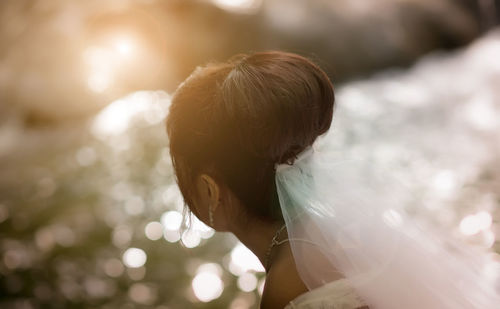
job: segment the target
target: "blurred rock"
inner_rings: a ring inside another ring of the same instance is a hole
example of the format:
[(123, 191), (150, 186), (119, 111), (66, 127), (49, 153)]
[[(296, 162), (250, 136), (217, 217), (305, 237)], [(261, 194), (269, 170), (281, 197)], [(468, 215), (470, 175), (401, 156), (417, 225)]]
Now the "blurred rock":
[(61, 0), (46, 2), (34, 2), (27, 0), (7, 0), (0, 2), (0, 104), (14, 105), (22, 109), (30, 124), (62, 122), (91, 115), (112, 101), (132, 91), (143, 89), (161, 89), (171, 92), (196, 66), (211, 60), (224, 60), (235, 53), (272, 49), (282, 49), (306, 55), (314, 59), (338, 82), (356, 78), (387, 67), (408, 65), (422, 55), (437, 49), (449, 49), (464, 45), (498, 22), (499, 1), (449, 0), (385, 0), (377, 1), (355, 0), (249, 0), (254, 6), (251, 11), (228, 10), (221, 0), (175, 0), (163, 1), (147, 0), (69, 2)]

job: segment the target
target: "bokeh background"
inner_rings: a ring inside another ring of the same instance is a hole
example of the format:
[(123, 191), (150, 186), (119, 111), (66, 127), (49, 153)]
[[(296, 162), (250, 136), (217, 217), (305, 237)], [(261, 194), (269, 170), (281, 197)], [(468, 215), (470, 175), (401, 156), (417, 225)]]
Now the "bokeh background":
[(257, 308), (264, 282), (263, 268), (254, 255), (231, 234), (217, 233), (193, 217), (187, 230), (182, 227), (183, 201), (174, 182), (164, 122), (172, 91), (198, 66), (212, 60), (224, 60), (236, 53), (275, 49), (299, 53), (312, 59), (326, 71), (336, 87), (337, 103), (334, 125), (345, 152), (367, 156), (377, 162), (393, 165), (393, 171), (412, 185), (419, 199), (407, 208), (416, 215), (447, 230), (459, 239), (490, 252), (492, 266), (486, 270), (495, 275), (500, 256), (500, 1), (493, 0), (102, 0), (70, 1), (2, 0), (0, 4), (0, 308)]

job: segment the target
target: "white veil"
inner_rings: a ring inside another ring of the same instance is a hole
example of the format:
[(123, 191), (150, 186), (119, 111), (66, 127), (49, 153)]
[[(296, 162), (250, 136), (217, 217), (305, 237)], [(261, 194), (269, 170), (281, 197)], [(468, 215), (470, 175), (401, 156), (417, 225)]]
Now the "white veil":
[(335, 149), (334, 134), (319, 136), (313, 145), (300, 154), (293, 165), (282, 164), (277, 166), (276, 181), (281, 208), (284, 216), (293, 253), (300, 276), (310, 290), (337, 279), (344, 277), (371, 309), (411, 308), (444, 309), (476, 308), (487, 309), (500, 308), (500, 290), (498, 278), (489, 267), (499, 265), (489, 261), (488, 253), (461, 242), (435, 227), (429, 226), (414, 219), (403, 207), (408, 203), (419, 203), (419, 197), (412, 195), (410, 190), (386, 169), (359, 158), (343, 158), (342, 152)]

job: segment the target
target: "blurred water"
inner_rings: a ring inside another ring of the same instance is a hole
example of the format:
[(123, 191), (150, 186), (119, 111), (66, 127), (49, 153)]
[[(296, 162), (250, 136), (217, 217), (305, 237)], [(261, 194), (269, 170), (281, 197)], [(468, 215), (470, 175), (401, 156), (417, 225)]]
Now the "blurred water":
[[(0, 307), (5, 308), (68, 307), (137, 308), (187, 308), (256, 307), (263, 282), (263, 270), (252, 255), (230, 235), (215, 233), (195, 218), (191, 230), (183, 232), (180, 226), (182, 201), (174, 182), (163, 121), (170, 96), (162, 91), (134, 93), (111, 104), (92, 119), (57, 127), (26, 127), (13, 110), (3, 115), (0, 127), (0, 274)], [(500, 61), (500, 31), (496, 30), (462, 51), (428, 56), (408, 70), (385, 71), (368, 79), (338, 86), (334, 127), (346, 152), (368, 156), (380, 162), (388, 163), (422, 195), (422, 205), (409, 205), (415, 213), (448, 228), (467, 241), (500, 253), (500, 210)]]

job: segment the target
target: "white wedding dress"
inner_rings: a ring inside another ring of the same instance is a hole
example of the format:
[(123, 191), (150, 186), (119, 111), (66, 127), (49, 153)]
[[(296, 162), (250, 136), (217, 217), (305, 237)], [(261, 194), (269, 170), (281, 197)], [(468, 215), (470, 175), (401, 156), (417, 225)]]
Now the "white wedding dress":
[(355, 309), (366, 306), (365, 302), (359, 297), (345, 279), (339, 279), (300, 295), (289, 303), (284, 309)]

